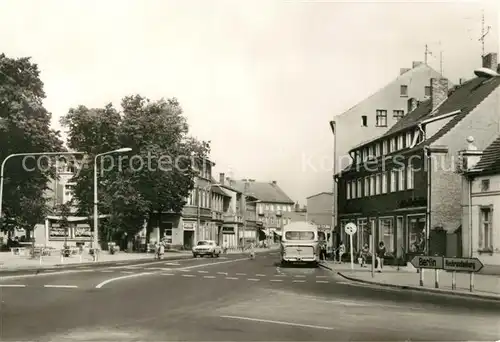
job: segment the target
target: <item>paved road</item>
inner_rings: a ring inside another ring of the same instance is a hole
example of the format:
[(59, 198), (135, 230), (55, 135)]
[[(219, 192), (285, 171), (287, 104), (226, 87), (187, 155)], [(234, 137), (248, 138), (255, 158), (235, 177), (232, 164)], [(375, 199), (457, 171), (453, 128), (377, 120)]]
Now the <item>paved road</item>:
[(498, 303), (432, 295), (417, 292), (397, 291), (349, 283), (322, 268), (280, 268), (275, 265), (278, 255), (266, 254), (251, 260), (234, 255), (216, 259), (194, 259), (134, 265), (81, 269), (77, 272), (1, 280), (0, 341), (36, 340), (41, 341), (151, 341), (168, 340), (239, 341), (258, 340), (263, 341), (402, 340), (500, 340), (500, 309)]

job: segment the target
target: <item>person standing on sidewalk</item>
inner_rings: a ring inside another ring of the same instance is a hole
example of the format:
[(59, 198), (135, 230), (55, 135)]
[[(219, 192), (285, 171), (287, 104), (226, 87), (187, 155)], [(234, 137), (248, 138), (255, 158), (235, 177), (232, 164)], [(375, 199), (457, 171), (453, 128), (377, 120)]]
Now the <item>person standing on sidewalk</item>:
[(383, 268), (383, 264), (386, 251), (385, 245), (383, 241), (380, 241), (378, 246), (376, 254), (377, 266), (377, 272), (381, 273)]
[(345, 252), (345, 246), (343, 242), (341, 240), (340, 243), (338, 250), (338, 262), (341, 263), (342, 263), (342, 259), (343, 255)]

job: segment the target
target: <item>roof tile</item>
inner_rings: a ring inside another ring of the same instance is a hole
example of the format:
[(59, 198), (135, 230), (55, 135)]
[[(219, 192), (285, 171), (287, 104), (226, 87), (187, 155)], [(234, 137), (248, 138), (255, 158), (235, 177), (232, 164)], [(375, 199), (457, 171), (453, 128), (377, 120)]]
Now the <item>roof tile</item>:
[[(265, 182), (259, 182), (253, 181), (248, 183), (249, 185), (248, 189), (247, 194), (252, 196), (264, 202), (294, 204), (294, 201), (276, 184), (269, 183)], [(235, 188), (242, 192), (245, 192), (245, 181), (231, 180), (231, 185)]]

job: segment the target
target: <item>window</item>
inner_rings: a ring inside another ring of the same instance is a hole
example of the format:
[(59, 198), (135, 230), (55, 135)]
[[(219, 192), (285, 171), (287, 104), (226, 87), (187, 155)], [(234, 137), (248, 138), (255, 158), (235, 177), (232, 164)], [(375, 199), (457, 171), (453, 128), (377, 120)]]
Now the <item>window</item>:
[(393, 192), (397, 191), (397, 170), (392, 170), (391, 173), (391, 182), (390, 191)]
[(407, 189), (414, 189), (414, 172), (413, 167), (412, 165), (408, 165), (406, 169), (406, 185)]
[(425, 86), (424, 90), (424, 94), (426, 97), (430, 97), (431, 95), (431, 87), (429, 86)]
[(393, 118), (397, 120), (399, 120), (404, 117), (404, 110), (393, 110)]
[(388, 186), (387, 180), (388, 174), (387, 172), (383, 172), (382, 175), (381, 190), (382, 194), (386, 194), (387, 192), (387, 184)]
[(363, 162), (367, 160), (367, 158), (368, 152), (366, 148), (362, 150), (362, 160)]
[(348, 200), (351, 199), (351, 183), (352, 182), (348, 181), (346, 183), (346, 197)]
[(370, 146), (368, 149), (368, 156), (370, 157), (374, 156), (374, 146)]
[(265, 210), (268, 211), (270, 210), (270, 206), (267, 204), (266, 203)]
[(291, 212), (292, 211), (292, 207), (290, 204), (288, 207), (288, 212)]
[(388, 145), (387, 140), (384, 140), (382, 143), (382, 154), (385, 155), (388, 153)]
[(399, 135), (397, 140), (397, 149), (399, 150), (403, 149), (404, 139), (404, 135)]
[(370, 230), (367, 223), (367, 219), (363, 218), (357, 220), (358, 229), (359, 239), (358, 238), (359, 244), (358, 249), (360, 250), (365, 244), (370, 245), (371, 235), (371, 228)]
[(400, 191), (405, 190), (404, 184), (405, 178), (405, 169), (406, 168), (402, 167), (398, 169), (398, 190)]
[(375, 194), (378, 195), (380, 194), (381, 176), (381, 174), (377, 174), (376, 176), (375, 183)]
[(375, 188), (376, 179), (375, 175), (371, 175), (370, 178), (370, 195), (373, 196), (376, 194), (376, 190), (375, 192), (376, 186)]
[(364, 195), (366, 196), (370, 196), (370, 192), (368, 191), (370, 191), (369, 182), (369, 177), (365, 177), (364, 182)]
[(356, 191), (357, 189), (357, 198), (361, 198), (362, 196), (362, 181), (363, 180), (359, 179), (357, 181)]
[(355, 159), (356, 163), (360, 163), (361, 161), (361, 152), (362, 151), (358, 150), (355, 152), (356, 160)]
[(411, 146), (412, 142), (412, 132), (407, 132), (406, 135), (406, 146), (407, 148)]
[(409, 244), (409, 250), (412, 252), (423, 252), (425, 248), (425, 229), (426, 221), (425, 217), (410, 217), (409, 215), (408, 220)]
[(375, 145), (375, 155), (376, 157), (380, 156), (380, 145), (381, 144), (377, 143)]
[(489, 179), (485, 179), (481, 181), (481, 191), (484, 192), (489, 190), (490, 186), (490, 181)]
[(285, 233), (285, 239), (288, 240), (314, 240), (315, 236), (314, 232), (302, 231), (290, 231)]
[(351, 198), (354, 199), (356, 198), (356, 182), (357, 181), (353, 180), (351, 182)]
[(364, 115), (362, 117), (362, 127), (367, 127), (367, 117), (368, 116)]
[(406, 85), (401, 85), (400, 88), (400, 96), (404, 97), (408, 96), (408, 86)]
[(376, 126), (379, 127), (387, 127), (387, 110), (376, 110)]
[(479, 249), (492, 249), (492, 214), (492, 209), (489, 207), (482, 207), (480, 210), (480, 218), (479, 241)]
[(391, 138), (390, 140), (389, 153), (391, 153), (395, 151), (396, 151), (396, 138)]
[(380, 233), (381, 233), (379, 237), (384, 243), (386, 248), (386, 252), (390, 253), (394, 252), (394, 235), (393, 220), (394, 219), (390, 218), (385, 219), (381, 218), (379, 221)]

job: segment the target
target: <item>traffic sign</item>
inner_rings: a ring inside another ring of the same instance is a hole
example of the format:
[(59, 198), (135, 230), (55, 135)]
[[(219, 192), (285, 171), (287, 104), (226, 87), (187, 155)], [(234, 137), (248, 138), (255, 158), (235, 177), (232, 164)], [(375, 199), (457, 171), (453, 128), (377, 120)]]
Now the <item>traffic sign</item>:
[(347, 223), (345, 227), (345, 232), (349, 235), (351, 236), (355, 234), (357, 230), (357, 226), (353, 223)]
[(443, 267), (443, 257), (437, 256), (416, 256), (411, 260), (411, 264), (416, 268), (429, 269), (442, 269)]
[(477, 272), (481, 270), (484, 266), (481, 261), (477, 258), (444, 258), (444, 263), (443, 268), (448, 271), (469, 272)]

